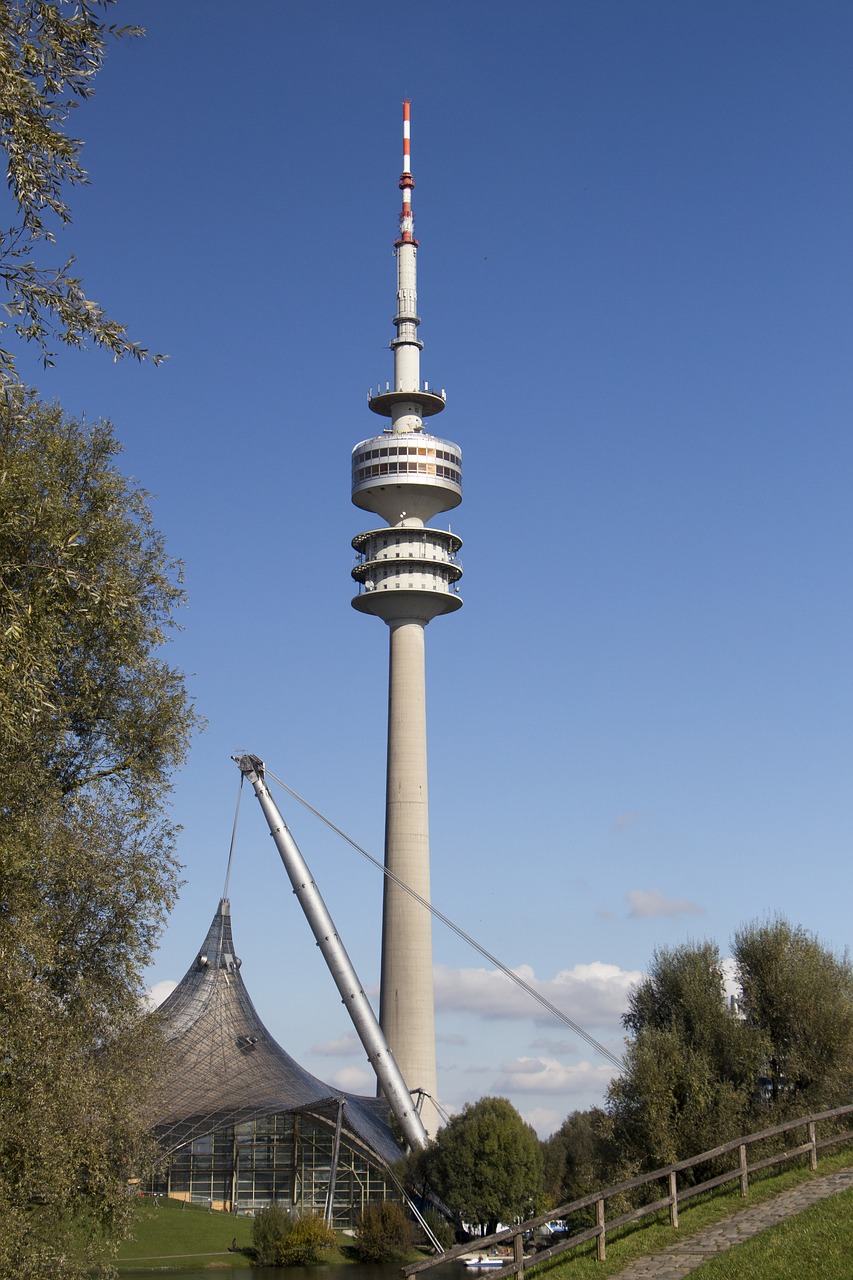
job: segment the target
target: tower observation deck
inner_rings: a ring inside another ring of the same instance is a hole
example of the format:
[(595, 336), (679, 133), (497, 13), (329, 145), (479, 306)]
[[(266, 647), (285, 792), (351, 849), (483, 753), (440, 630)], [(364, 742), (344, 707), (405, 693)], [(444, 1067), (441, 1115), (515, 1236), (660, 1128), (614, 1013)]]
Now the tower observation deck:
[[(446, 394), (421, 381), (416, 269), (418, 244), (413, 234), (409, 103), (404, 101), (402, 196), (399, 237), (395, 242), (397, 278), (396, 336), (392, 339), (393, 381), (368, 393), (369, 410), (389, 420), (382, 433), (359, 442), (352, 451), (352, 501), (357, 507), (380, 517), (386, 525), (357, 535), (352, 543), (358, 558), (351, 575), (360, 586), (352, 607), (383, 620), (390, 630), (388, 752), (387, 761), (385, 866), (426, 901), (430, 900), (425, 696), (424, 628), (434, 617), (457, 610), (462, 605), (457, 586), (463, 572), (455, 560), (462, 540), (450, 531), (429, 527), (427, 522), (462, 502), (460, 446), (425, 431), (423, 422), (445, 410)], [(408, 1087), (425, 1095), (422, 1118), (429, 1134), (437, 1130), (435, 1046), (430, 913), (391, 878), (386, 876), (383, 909), (380, 1023)]]

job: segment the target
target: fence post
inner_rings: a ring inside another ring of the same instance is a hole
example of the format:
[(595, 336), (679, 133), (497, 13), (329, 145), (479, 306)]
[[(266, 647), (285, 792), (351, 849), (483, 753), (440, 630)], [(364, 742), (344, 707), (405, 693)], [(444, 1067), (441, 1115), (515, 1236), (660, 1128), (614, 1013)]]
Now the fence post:
[(514, 1261), (515, 1267), (515, 1275), (520, 1278), (523, 1276), (524, 1268), (523, 1239), (523, 1234), (519, 1231), (513, 1238)]
[(598, 1234), (596, 1242), (596, 1255), (598, 1261), (606, 1261), (605, 1220), (605, 1210), (603, 1196), (596, 1201), (596, 1222), (598, 1229)]
[(739, 1147), (740, 1190), (740, 1194), (743, 1199), (748, 1196), (748, 1169), (746, 1144), (742, 1143)]
[(670, 1207), (670, 1223), (673, 1228), (677, 1229), (679, 1224), (678, 1217), (677, 1181), (675, 1171), (670, 1171), (668, 1177), (669, 1185)]
[(811, 1148), (809, 1154), (809, 1164), (811, 1171), (816, 1171), (818, 1163), (817, 1157), (816, 1126), (815, 1122), (808, 1122), (808, 1139)]

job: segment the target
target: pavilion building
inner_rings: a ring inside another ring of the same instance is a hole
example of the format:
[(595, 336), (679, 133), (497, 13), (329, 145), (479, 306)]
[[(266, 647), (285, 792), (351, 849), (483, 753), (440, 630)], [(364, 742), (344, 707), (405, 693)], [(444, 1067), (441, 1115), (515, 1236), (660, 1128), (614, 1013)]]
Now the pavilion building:
[(384, 1098), (350, 1095), (327, 1085), (298, 1064), (269, 1034), (249, 997), (233, 942), (229, 900), (222, 898), (202, 946), (185, 976), (158, 1011), (166, 1037), (166, 1071), (152, 1110), (152, 1125), (167, 1160), (150, 1185), (153, 1192), (229, 1211), (253, 1211), (275, 1202), (295, 1211), (321, 1213), (337, 1229), (352, 1228), (368, 1202), (402, 1198), (389, 1168), (402, 1154)]

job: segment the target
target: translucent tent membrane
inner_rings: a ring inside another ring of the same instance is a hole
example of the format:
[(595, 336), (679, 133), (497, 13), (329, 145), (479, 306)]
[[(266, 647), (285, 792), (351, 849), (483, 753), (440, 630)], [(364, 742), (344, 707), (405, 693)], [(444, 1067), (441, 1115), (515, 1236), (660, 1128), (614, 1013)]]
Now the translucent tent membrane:
[(351, 1225), (367, 1201), (398, 1197), (386, 1168), (403, 1154), (393, 1132), (386, 1100), (344, 1093), (322, 1082), (298, 1064), (270, 1035), (257, 1013), (245, 985), (233, 941), (229, 901), (222, 899), (200, 950), (181, 982), (158, 1010), (167, 1042), (165, 1069), (151, 1113), (153, 1128), (169, 1164), (151, 1185), (154, 1191), (227, 1209), (250, 1211), (274, 1200), (304, 1211), (328, 1212), (336, 1225)]

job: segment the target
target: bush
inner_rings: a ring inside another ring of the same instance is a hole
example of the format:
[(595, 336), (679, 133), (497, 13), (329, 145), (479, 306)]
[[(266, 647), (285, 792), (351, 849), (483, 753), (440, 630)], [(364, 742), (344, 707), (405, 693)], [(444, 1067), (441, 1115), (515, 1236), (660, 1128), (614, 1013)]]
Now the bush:
[(456, 1243), (456, 1232), (454, 1226), (436, 1208), (428, 1208), (424, 1214), (424, 1219), (432, 1233), (444, 1249), (452, 1248)]
[(274, 1204), (258, 1212), (253, 1225), (253, 1243), (257, 1264), (264, 1266), (288, 1266), (303, 1265), (318, 1262), (322, 1251), (333, 1246), (336, 1241), (335, 1233), (320, 1215), (308, 1214), (297, 1218), (293, 1217), (280, 1205)]
[(374, 1263), (394, 1262), (406, 1258), (412, 1250), (413, 1238), (412, 1225), (400, 1204), (393, 1202), (380, 1202), (368, 1205), (361, 1215), (355, 1228), (355, 1250), (360, 1261)]
[(257, 1262), (264, 1266), (278, 1265), (293, 1225), (290, 1215), (281, 1205), (274, 1203), (258, 1212), (255, 1217), (252, 1230), (252, 1241)]
[(293, 1266), (310, 1264), (318, 1262), (323, 1251), (333, 1247), (336, 1243), (335, 1233), (322, 1216), (315, 1214), (307, 1214), (294, 1221), (279, 1265)]

